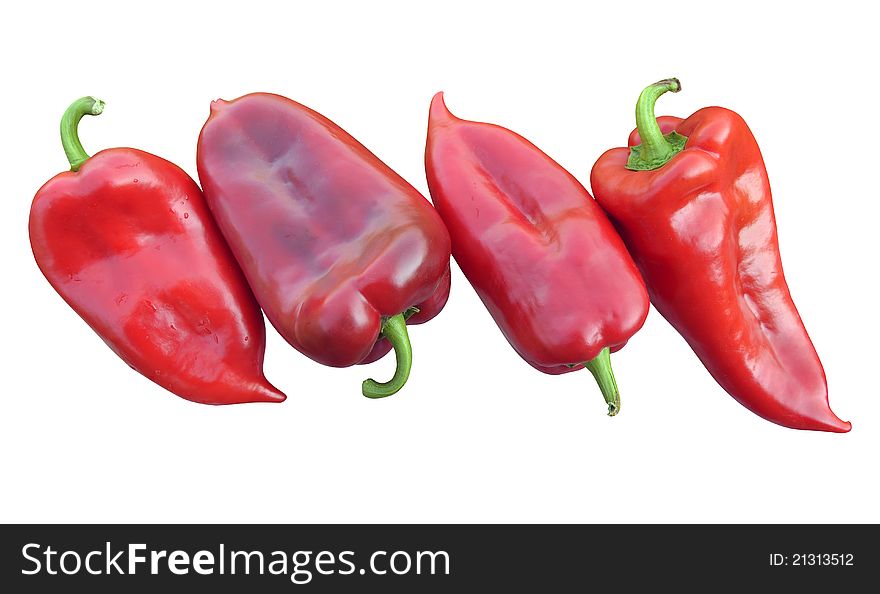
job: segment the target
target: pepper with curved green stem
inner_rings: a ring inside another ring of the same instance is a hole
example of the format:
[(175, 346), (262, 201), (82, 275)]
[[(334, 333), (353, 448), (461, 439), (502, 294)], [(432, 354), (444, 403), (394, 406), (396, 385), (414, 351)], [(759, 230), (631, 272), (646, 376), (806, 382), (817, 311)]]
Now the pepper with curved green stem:
[(428, 183), (432, 198), (451, 235), (453, 256), (511, 345), (531, 366), (547, 374), (560, 374), (587, 368), (597, 381), (611, 417), (620, 411), (620, 396), (610, 362), (610, 353), (619, 350), (644, 323), (649, 305), (646, 289), (634, 264), (609, 220), (585, 189), (569, 172), (524, 138), (500, 126), (463, 120), (449, 113), (439, 92), (431, 103), (425, 161)]
[(78, 137), (78, 124), (84, 116), (101, 114), (104, 102), (86, 96), (71, 104), (61, 120), (61, 141), (72, 170), (56, 175), (37, 192), (30, 211), (29, 234), (36, 263), (55, 290), (129, 366), (175, 394), (192, 401), (209, 404), (283, 401), (285, 396), (263, 377), (262, 366), (265, 347), (265, 328), (261, 312), (243, 276), (216, 227), (199, 188), (183, 170), (168, 161), (134, 148), (104, 149), (89, 158)]
[(772, 422), (791, 428), (838, 432), (850, 431), (851, 426), (830, 410), (824, 370), (791, 297), (782, 266), (769, 181), (757, 142), (742, 117), (721, 107), (702, 108), (688, 118), (654, 117), (654, 103), (663, 93), (681, 88), (675, 78), (648, 86), (637, 101), (637, 129), (631, 133), (627, 147), (612, 149), (601, 156), (592, 169), (591, 184), (597, 200), (611, 217), (641, 271), (654, 306), (685, 339), (720, 386), (751, 411)]
[[(293, 347), (319, 363), (339, 368), (374, 361), (394, 347), (399, 367), (391, 381), (383, 384), (368, 379), (362, 386), (365, 397), (382, 397), (399, 390), (410, 374), (411, 355), (404, 325), (426, 322), (444, 307), (450, 289), (450, 238), (437, 213), (422, 195), (334, 122), (306, 107), (280, 95), (253, 93), (228, 102), (215, 101), (199, 138), (197, 164), (208, 204), (270, 322)], [(405, 321), (405, 313), (415, 307), (418, 311)]]

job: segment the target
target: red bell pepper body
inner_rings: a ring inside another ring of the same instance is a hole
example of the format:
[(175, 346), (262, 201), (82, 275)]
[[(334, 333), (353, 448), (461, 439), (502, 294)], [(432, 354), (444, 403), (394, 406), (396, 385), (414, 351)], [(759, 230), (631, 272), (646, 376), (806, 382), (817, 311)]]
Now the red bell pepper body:
[[(581, 369), (604, 354), (620, 349), (645, 321), (650, 304), (637, 269), (615, 229), (584, 187), (567, 171), (527, 140), (503, 127), (459, 119), (450, 113), (438, 92), (431, 105), (426, 152), (426, 173), (431, 196), (451, 235), (453, 256), (513, 348), (531, 365), (544, 373), (557, 374)], [(599, 380), (611, 414), (617, 413), (619, 403), (612, 375)], [(609, 367), (601, 373), (610, 375)]]
[(51, 285), (127, 364), (159, 385), (188, 400), (209, 404), (283, 401), (285, 396), (265, 380), (262, 370), (266, 329), (258, 306), (212, 218), (197, 184), (179, 167), (150, 153), (128, 148), (107, 149), (87, 158), (76, 136), (76, 125), (84, 114), (99, 114), (104, 104), (85, 97), (72, 105), (62, 123), (62, 136), (73, 170), (56, 175), (37, 192), (31, 208), (29, 231), (35, 260)]
[(344, 130), (318, 113), (283, 96), (257, 92), (229, 102), (215, 101), (200, 135), (197, 160), (199, 174), (209, 206), (269, 320), (293, 347), (321, 364), (343, 367), (375, 360), (388, 352), (389, 323), (397, 323), (398, 374), (384, 390), (367, 390), (370, 396), (385, 396), (401, 388), (409, 365), (399, 357), (408, 346), (403, 316), (413, 325), (433, 318), (445, 305), (449, 290), (450, 241), (441, 219), (422, 195)]
[[(646, 107), (641, 99), (642, 119), (629, 140), (630, 147), (662, 144), (662, 135), (675, 131), (686, 143), (679, 152), (673, 150), (645, 170), (627, 170), (630, 148), (611, 149), (599, 158), (592, 171), (591, 182), (596, 198), (616, 223), (647, 284), (653, 305), (683, 336), (718, 383), (739, 402), (763, 418), (786, 427), (837, 432), (850, 431), (850, 423), (842, 421), (830, 410), (823, 368), (790, 295), (783, 272), (769, 182), (758, 145), (744, 120), (732, 111), (718, 107), (703, 108), (686, 119), (662, 117), (654, 121), (652, 100)], [(679, 90), (677, 79), (654, 84), (654, 101), (665, 90)], [(644, 143), (637, 130), (642, 129), (651, 142)]]

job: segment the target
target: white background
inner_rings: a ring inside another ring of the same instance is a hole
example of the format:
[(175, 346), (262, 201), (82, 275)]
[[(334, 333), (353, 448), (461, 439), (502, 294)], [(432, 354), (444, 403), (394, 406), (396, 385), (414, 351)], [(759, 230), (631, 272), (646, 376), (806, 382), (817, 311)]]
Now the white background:
[[(738, 2), (719, 9), (707, 2), (519, 3), (272, 3), (249, 2), (12, 3), (0, 23), (4, 124), (0, 141), (3, 193), (0, 218), (3, 266), (3, 384), (0, 411), (0, 522), (879, 522), (877, 353), (878, 90), (875, 20), (857, 3), (786, 4)], [(73, 98), (91, 94), (108, 102), (103, 116), (85, 119), (80, 131), (87, 151), (130, 145), (164, 156), (194, 175), (196, 138), (212, 100), (257, 91), (279, 92), (315, 108), (345, 128), (425, 194), (423, 156), (428, 104), (435, 91), (444, 90), (450, 109), (460, 117), (498, 123), (527, 136), (587, 185), (592, 164), (605, 149), (626, 143), (638, 92), (647, 84), (670, 75), (682, 79), (683, 92), (660, 99), (659, 112), (686, 116), (704, 105), (723, 105), (743, 115), (760, 142), (772, 183), (786, 272), (793, 295), (826, 368), (833, 409), (855, 427), (849, 435), (784, 430), (751, 414), (720, 390), (680, 337), (653, 309), (644, 328), (613, 360), (623, 399), (622, 414), (611, 419), (588, 372), (552, 377), (533, 370), (511, 350), (457, 267), (449, 306), (432, 323), (411, 328), (415, 365), (406, 389), (390, 399), (370, 402), (358, 393), (362, 378), (391, 376), (393, 360), (341, 370), (323, 367), (298, 354), (270, 328), (265, 375), (290, 396), (284, 405), (200, 406), (175, 397), (128, 369), (56, 295), (32, 261), (26, 229), (30, 200), (41, 183), (67, 166), (58, 138), (58, 118)]]

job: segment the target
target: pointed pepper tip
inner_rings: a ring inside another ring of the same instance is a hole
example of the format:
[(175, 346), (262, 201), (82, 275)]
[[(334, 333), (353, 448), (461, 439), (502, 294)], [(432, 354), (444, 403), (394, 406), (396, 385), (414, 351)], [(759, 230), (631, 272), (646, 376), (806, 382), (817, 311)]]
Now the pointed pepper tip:
[(443, 91), (439, 91), (434, 96), (431, 102), (429, 117), (430, 123), (437, 123), (454, 119), (456, 118), (449, 110), (446, 105)]

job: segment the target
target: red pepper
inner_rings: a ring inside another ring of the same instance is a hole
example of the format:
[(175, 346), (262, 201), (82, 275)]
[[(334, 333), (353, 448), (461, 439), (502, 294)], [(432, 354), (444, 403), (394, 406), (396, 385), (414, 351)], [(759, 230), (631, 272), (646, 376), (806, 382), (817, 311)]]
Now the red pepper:
[(664, 92), (680, 90), (678, 79), (667, 79), (644, 89), (636, 108), (637, 129), (629, 138), (630, 147), (608, 150), (592, 169), (591, 183), (597, 199), (615, 222), (643, 274), (654, 306), (683, 336), (718, 383), (741, 404), (766, 419), (786, 427), (837, 432), (850, 431), (850, 423), (842, 421), (830, 410), (823, 368), (793, 302), (783, 272), (769, 182), (758, 145), (744, 120), (732, 111), (718, 107), (703, 108), (688, 118), (654, 118), (654, 103)]
[(345, 131), (322, 115), (285, 97), (257, 92), (229, 102), (215, 101), (198, 143), (198, 170), (210, 208), (269, 320), (287, 341), (303, 354), (325, 365), (343, 367), (376, 360), (394, 346), (398, 365), (393, 380), (383, 384), (365, 380), (362, 393), (369, 397), (389, 396), (399, 390), (408, 378), (412, 357), (405, 323), (423, 323), (438, 314), (448, 298), (450, 239), (437, 213), (423, 196)]
[(608, 354), (621, 348), (645, 321), (649, 306), (647, 292), (635, 265), (608, 219), (584, 187), (568, 172), (523, 137), (499, 126), (462, 120), (450, 114), (439, 92), (431, 103), (426, 152), (426, 172), (431, 196), (451, 235), (453, 256), (512, 346), (528, 363), (544, 373), (557, 374), (587, 368), (594, 374), (612, 415), (619, 411), (619, 396)]
[(286, 397), (264, 379), (262, 368), (265, 345), (265, 328), (262, 315), (246, 281), (219, 233), (196, 183), (179, 167), (150, 153), (128, 148), (107, 149), (89, 157), (78, 140), (77, 127), (83, 115), (99, 115), (104, 103), (87, 96), (73, 103), (65, 113), (61, 125), (62, 142), (72, 170), (56, 175), (37, 192), (31, 208), (29, 229), (34, 258), (50, 284), (127, 364), (159, 385), (184, 398), (209, 405), (264, 401), (281, 402)]

